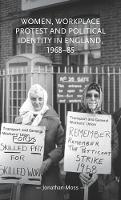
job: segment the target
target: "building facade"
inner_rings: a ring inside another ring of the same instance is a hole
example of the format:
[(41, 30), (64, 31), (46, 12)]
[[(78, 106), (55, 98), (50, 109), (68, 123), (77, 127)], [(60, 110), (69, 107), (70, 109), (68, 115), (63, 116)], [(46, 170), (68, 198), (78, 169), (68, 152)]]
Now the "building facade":
[[(0, 122), (13, 122), (21, 105), (26, 97), (27, 91), (29, 87), (35, 80), (39, 83), (43, 83), (45, 87), (50, 93), (51, 99), (50, 101), (60, 116), (64, 127), (65, 124), (67, 111), (77, 109), (81, 105), (77, 102), (72, 103), (68, 102), (63, 103), (58, 101), (58, 93), (57, 80), (58, 74), (64, 75), (68, 74), (72, 78), (74, 78), (73, 74), (79, 77), (90, 74), (93, 80), (100, 83), (104, 92), (104, 108), (108, 113), (113, 112), (121, 106), (121, 33), (121, 4), (120, 0), (101, 0), (51, 0), (46, 2), (46, 0), (41, 1), (37, 0), (0, 0), (0, 90), (1, 94), (0, 103)], [(0, 199), (10, 200), (11, 196), (11, 186), (6, 184), (6, 188), (3, 183), (0, 188)], [(33, 63), (33, 58), (36, 58), (35, 67), (33, 71), (33, 64), (27, 64), (28, 62)], [(42, 59), (41, 64), (37, 59), (37, 55), (41, 56), (38, 60)], [(26, 67), (31, 70), (26, 71)]]
[[(98, 82), (101, 84), (104, 91), (104, 107), (107, 112), (112, 112), (118, 109), (121, 105), (121, 93), (120, 89), (121, 77), (121, 37), (120, 33), (121, 29), (121, 4), (119, 0), (114, 1), (110, 0), (104, 1), (75, 0), (77, 1), (69, 0), (55, 0), (42, 3), (38, 0), (35, 2), (31, 0), (8, 0), (4, 1), (0, 1), (1, 6), (0, 17), (0, 30), (1, 38), (0, 42), (1, 50), (0, 56), (1, 80), (1, 92), (2, 96), (1, 101), (1, 105), (5, 104), (5, 102), (10, 106), (12, 101), (12, 109), (16, 106), (16, 102), (21, 98), (18, 93), (16, 100), (14, 94), (18, 89), (22, 90), (22, 83), (23, 79), (19, 77), (11, 82), (12, 86), (7, 87), (7, 83), (4, 79), (11, 75), (11, 71), (6, 75), (7, 62), (14, 56), (24, 54), (37, 54), (44, 56), (52, 61), (53, 70), (47, 73), (53, 73), (53, 80), (51, 80), (52, 94), (53, 94), (52, 103), (62, 119), (64, 125), (65, 124), (66, 112), (68, 110), (72, 110), (80, 106), (75, 103), (58, 103), (57, 90), (57, 73), (63, 73), (92, 74), (93, 80)], [(1, 112), (2, 120), (6, 121), (6, 113), (8, 113), (7, 108), (1, 106), (2, 114)], [(6, 93), (10, 92), (10, 96), (9, 100), (6, 100)], [(26, 95), (25, 93), (20, 102), (21, 105)], [(18, 113), (15, 111), (13, 115), (13, 119)], [(19, 78), (18, 85), (14, 86)], [(21, 106), (17, 104), (17, 110)], [(18, 64), (15, 68), (20, 68)], [(17, 74), (13, 71), (13, 75)], [(64, 121), (63, 120), (63, 115), (65, 116)], [(7, 88), (4, 90), (4, 85)]]

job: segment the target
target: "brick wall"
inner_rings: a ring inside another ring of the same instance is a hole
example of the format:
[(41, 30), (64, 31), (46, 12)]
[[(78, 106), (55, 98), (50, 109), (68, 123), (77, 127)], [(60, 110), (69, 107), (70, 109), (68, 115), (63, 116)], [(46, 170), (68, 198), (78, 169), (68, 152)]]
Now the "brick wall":
[[(43, 16), (72, 17), (82, 15), (99, 15), (101, 19), (101, 25), (104, 29), (106, 33), (106, 35), (102, 35), (102, 40), (103, 42), (101, 52), (101, 64), (109, 65), (109, 64), (113, 66), (116, 65), (120, 65), (121, 63), (121, 4), (120, 0), (110, 1), (106, 2), (96, 3), (97, 1), (94, 3), (84, 3), (69, 5), (51, 8), (50, 9), (48, 8), (43, 11), (43, 10), (39, 11), (38, 9), (35, 11), (28, 11), (22, 12), (21, 9), (21, 1), (19, 0), (0, 0), (0, 48), (1, 46), (0, 53), (0, 68), (5, 68), (5, 64), (7, 59), (14, 55), (14, 47), (15, 47), (13, 35), (13, 31), (15, 27), (17, 27), (21, 26), (20, 21), (20, 17), (23, 16), (31, 16), (31, 14), (34, 16), (39, 15), (39, 17)], [(53, 60), (55, 62), (62, 62), (62, 58), (59, 54), (54, 56), (50, 56)], [(46, 52), (41, 51), (41, 53), (47, 55)], [(8, 193), (10, 193), (9, 187), (8, 189)], [(2, 197), (1, 198), (3, 199), (3, 195)], [(105, 89), (107, 89), (106, 86)], [(1, 101), (0, 104), (1, 106)], [(10, 198), (5, 198), (8, 199)]]
[(120, 28), (119, 22), (120, 20), (120, 12), (121, 2), (119, 6), (118, 7), (117, 1), (116, 3), (114, 3), (107, 5), (101, 9), (101, 23), (103, 28), (105, 29), (106, 35), (103, 35), (102, 38), (103, 42), (102, 47), (102, 64), (117, 64), (121, 63), (120, 48), (120, 39), (121, 41)]
[(21, 1), (19, 0), (8, 0), (4, 1), (2, 0), (0, 1), (1, 3), (1, 11), (0, 16), (1, 14), (2, 18), (10, 16), (12, 16), (14, 12), (15, 14), (20, 11)]
[[(48, 8), (31, 10), (29, 11), (21, 11), (21, 0), (0, 0), (0, 43), (0, 68), (5, 68), (5, 63), (11, 56), (15, 55), (15, 39), (13, 34), (13, 30), (17, 27), (21, 26), (20, 18), (24, 16), (25, 17), (51, 17), (49, 18), (56, 17), (72, 17), (89, 15), (90, 16), (99, 16), (101, 20), (101, 27), (105, 29), (106, 34), (102, 36), (102, 41), (103, 43), (101, 49), (101, 59), (95, 59), (90, 58), (91, 65), (95, 64), (99, 65), (100, 63), (104, 65), (110, 65), (114, 66), (120, 65), (121, 61), (121, 23), (121, 4), (120, 0), (115, 0), (117, 1), (110, 0), (99, 2), (92, 0), (92, 3), (85, 1), (87, 3), (76, 3), (52, 7)], [(43, 50), (44, 48), (37, 46), (37, 52), (48, 57), (55, 63), (61, 63), (65, 65), (67, 64), (65, 56), (61, 54), (47, 54), (47, 51)]]
[[(39, 17), (48, 16), (57, 16), (70, 17), (89, 14), (89, 15), (93, 15), (95, 14), (100, 16), (101, 20), (101, 25), (104, 29), (106, 33), (106, 35), (102, 35), (102, 41), (103, 41), (101, 53), (102, 54), (101, 63), (104, 64), (120, 64), (121, 60), (121, 38), (120, 34), (121, 28), (120, 24), (121, 18), (121, 4), (119, 0), (115, 2), (111, 1), (111, 3), (104, 3), (100, 4), (98, 3), (88, 4), (79, 4), (67, 5), (63, 7), (62, 6), (54, 8), (46, 9), (45, 10), (40, 12), (41, 11), (30, 11), (32, 12), (26, 11), (22, 12), (21, 9), (21, 1), (19, 0), (5, 0), (7, 1), (1, 0), (1, 9), (0, 16), (1, 20), (0, 25), (1, 38), (0, 42), (1, 50), (1, 57), (0, 61), (1, 67), (5, 67), (5, 62), (11, 55), (13, 57), (15, 44), (13, 38), (13, 30), (15, 27), (19, 27), (20, 23), (20, 17), (24, 15), (25, 16), (31, 16), (31, 14), (36, 15), (32, 13), (36, 13)], [(57, 55), (53, 56), (51, 54), (51, 58), (52, 58), (54, 62), (62, 62), (61, 55)], [(46, 54), (48, 56), (46, 52), (42, 52), (42, 54)]]
[(20, 6), (21, 1), (17, 0), (5, 0), (7, 1), (0, 0), (0, 6), (1, 4), (0, 11), (0, 31), (1, 35), (0, 42), (1, 49), (0, 56), (0, 64), (1, 68), (3, 68), (5, 67), (5, 63), (7, 59), (11, 56), (13, 56), (13, 45), (14, 47), (13, 40), (13, 30), (15, 26), (18, 26), (19, 22), (19, 17), (21, 14), (20, 10), (21, 12)]

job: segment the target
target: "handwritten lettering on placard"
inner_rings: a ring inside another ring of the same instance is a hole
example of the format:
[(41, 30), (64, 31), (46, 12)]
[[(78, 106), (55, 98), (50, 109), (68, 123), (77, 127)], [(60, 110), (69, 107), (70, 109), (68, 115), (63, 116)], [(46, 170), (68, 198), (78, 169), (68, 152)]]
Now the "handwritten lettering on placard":
[(42, 164), (43, 159), (44, 145), (45, 131), (45, 127), (36, 127), (25, 125), (5, 123), (3, 123), (1, 127), (0, 148), (0, 179), (1, 183), (14, 183), (18, 181), (23, 184), (34, 184), (39, 185), (41, 180), (41, 177), (40, 168)]
[(66, 143), (65, 147), (64, 164), (64, 171), (78, 172), (85, 173), (85, 172), (95, 174), (110, 174), (111, 170), (111, 115), (89, 114), (85, 113), (73, 112), (68, 112), (67, 119)]

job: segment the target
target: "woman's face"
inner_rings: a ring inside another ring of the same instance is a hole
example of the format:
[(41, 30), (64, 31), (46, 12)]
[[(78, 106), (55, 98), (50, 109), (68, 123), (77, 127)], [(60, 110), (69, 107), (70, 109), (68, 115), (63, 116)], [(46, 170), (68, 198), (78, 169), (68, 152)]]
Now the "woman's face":
[(95, 90), (89, 90), (88, 92), (87, 90), (86, 99), (86, 103), (88, 107), (91, 111), (91, 112), (95, 112), (96, 111), (96, 107), (97, 109), (99, 104), (100, 98), (100, 94)]
[(35, 93), (36, 94), (31, 94), (30, 92), (30, 99), (32, 104), (35, 111), (40, 111), (42, 109), (44, 102), (44, 96), (43, 92), (40, 92), (39, 95)]

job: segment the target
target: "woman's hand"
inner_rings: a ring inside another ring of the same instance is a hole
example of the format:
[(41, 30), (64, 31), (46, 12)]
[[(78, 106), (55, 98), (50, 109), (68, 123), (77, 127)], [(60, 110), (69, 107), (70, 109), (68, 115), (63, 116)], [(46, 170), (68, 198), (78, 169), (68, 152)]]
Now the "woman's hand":
[(97, 174), (93, 174), (91, 177), (89, 173), (83, 173), (85, 174), (80, 173), (79, 177), (83, 185), (84, 187), (84, 185), (88, 185), (89, 188), (96, 180), (97, 180), (98, 176)]
[(15, 122), (13, 123), (20, 124), (22, 123), (22, 117), (19, 116), (15, 118)]
[(84, 185), (88, 185), (89, 183), (90, 177), (89, 173), (81, 173), (80, 172), (79, 177), (83, 185), (84, 187)]
[(93, 174), (90, 180), (89, 181), (88, 187), (89, 187), (98, 179), (98, 175), (97, 174)]
[(52, 162), (51, 158), (49, 158), (43, 161), (40, 171), (41, 169), (41, 175), (42, 175), (47, 171), (50, 166)]

